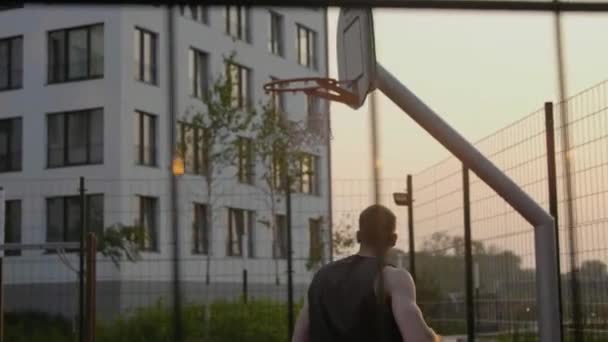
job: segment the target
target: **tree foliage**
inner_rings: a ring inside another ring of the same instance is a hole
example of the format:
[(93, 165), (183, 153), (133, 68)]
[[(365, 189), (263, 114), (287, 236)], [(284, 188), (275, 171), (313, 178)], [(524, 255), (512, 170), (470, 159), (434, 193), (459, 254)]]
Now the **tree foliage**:
[(146, 237), (145, 231), (142, 226), (137, 225), (129, 226), (118, 223), (104, 229), (103, 233), (97, 236), (97, 249), (104, 257), (109, 257), (115, 266), (119, 267), (121, 261), (125, 258), (129, 261), (134, 262), (138, 261), (140, 258), (140, 252)]

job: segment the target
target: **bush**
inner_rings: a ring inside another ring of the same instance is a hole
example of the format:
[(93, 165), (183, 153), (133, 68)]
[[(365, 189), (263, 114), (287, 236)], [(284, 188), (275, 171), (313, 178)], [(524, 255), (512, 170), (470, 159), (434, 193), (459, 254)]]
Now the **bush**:
[(4, 315), (4, 324), (5, 328), (4, 335), (4, 341), (17, 342), (67, 342), (75, 340), (75, 335), (73, 331), (72, 326), (68, 320), (60, 316), (53, 316), (48, 314), (36, 312), (29, 312), (13, 313), (9, 312)]
[[(205, 318), (206, 308), (201, 305), (186, 305), (182, 312), (182, 334), (185, 342), (283, 342), (287, 340), (287, 308), (286, 303), (259, 299), (245, 303), (241, 300), (227, 301), (219, 301), (211, 304), (209, 323)], [(97, 323), (96, 342), (173, 342), (173, 322), (172, 307), (159, 302), (154, 306), (138, 309), (129, 314), (122, 315), (111, 321)], [(78, 340), (69, 321), (61, 317), (40, 313), (30, 313), (6, 313), (5, 318), (5, 341), (16, 342), (69, 342)], [(296, 318), (302, 305), (296, 305)]]
[[(211, 304), (209, 323), (205, 318), (206, 311), (203, 305), (188, 305), (183, 309), (182, 320), (183, 338), (188, 342), (200, 341), (217, 342), (282, 342), (287, 340), (287, 309), (285, 303), (267, 300), (251, 300), (246, 304), (240, 300), (233, 301), (221, 301)], [(167, 342), (172, 341), (172, 315), (171, 308), (160, 302), (155, 306), (136, 310), (133, 314), (120, 317), (112, 322), (98, 323), (97, 342)], [(296, 306), (297, 314), (301, 305)]]

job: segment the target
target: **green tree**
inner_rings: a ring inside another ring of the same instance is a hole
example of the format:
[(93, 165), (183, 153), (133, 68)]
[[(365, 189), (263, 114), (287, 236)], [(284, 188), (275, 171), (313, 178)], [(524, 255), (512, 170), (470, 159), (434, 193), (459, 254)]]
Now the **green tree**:
[[(306, 122), (289, 120), (286, 113), (282, 113), (279, 108), (275, 108), (274, 101), (270, 101), (259, 106), (263, 109), (252, 126), (252, 131), (255, 138), (254, 148), (257, 162), (263, 167), (259, 177), (262, 182), (257, 186), (265, 195), (263, 199), (270, 217), (262, 218), (259, 222), (270, 228), (272, 235), (272, 245), (274, 256), (278, 251), (279, 247), (278, 243), (279, 239), (275, 218), (279, 211), (280, 205), (284, 205), (284, 191), (287, 186), (293, 189), (295, 179), (301, 178), (303, 171), (312, 175), (316, 170), (303, 170), (302, 161), (305, 155), (317, 151), (321, 143), (321, 136), (307, 127)], [(279, 260), (275, 257), (275, 276), (277, 284), (279, 283)]]
[(145, 231), (142, 226), (135, 225), (133, 226), (128, 226), (118, 223), (104, 229), (102, 233), (97, 236), (97, 250), (104, 256), (109, 257), (112, 262), (119, 268), (120, 262), (123, 258), (134, 263), (140, 259), (140, 252), (146, 237), (145, 235)]
[[(175, 151), (183, 156), (187, 154), (189, 146), (202, 146), (203, 154), (203, 168), (206, 195), (207, 199), (206, 221), (207, 227), (207, 252), (205, 258), (205, 283), (210, 284), (210, 275), (211, 257), (213, 253), (213, 238), (217, 207), (222, 184), (222, 178), (234, 177), (234, 175), (225, 175), (226, 170), (235, 165), (238, 157), (239, 150), (236, 142), (239, 134), (247, 133), (256, 115), (255, 109), (248, 100), (241, 101), (239, 90), (235, 85), (228, 67), (225, 75), (219, 74), (205, 93), (203, 97), (203, 110), (189, 109), (182, 121), (188, 122)], [(211, 318), (210, 305), (205, 305), (205, 321)], [(205, 293), (206, 303), (209, 303), (209, 286), (205, 286)], [(226, 61), (227, 66), (232, 64), (235, 54), (233, 53)], [(189, 129), (201, 131), (204, 134), (187, 134)]]
[[(203, 153), (203, 170), (207, 199), (206, 222), (209, 235), (207, 242), (213, 241), (215, 214), (220, 184), (220, 178), (228, 167), (235, 165), (239, 153), (235, 142), (239, 133), (247, 132), (251, 128), (251, 124), (256, 115), (255, 109), (249, 104), (242, 106), (235, 105), (235, 97), (233, 83), (230, 75), (219, 74), (216, 78), (203, 97), (204, 110), (189, 109), (183, 121), (188, 122), (184, 129), (176, 151), (184, 157), (187, 153), (188, 146), (202, 145)], [(210, 281), (210, 265), (213, 252), (212, 243), (207, 248), (205, 267), (205, 280), (208, 285)], [(188, 134), (189, 130), (196, 130), (204, 132), (198, 135)], [(227, 59), (227, 63), (231, 63), (234, 58), (234, 54)]]

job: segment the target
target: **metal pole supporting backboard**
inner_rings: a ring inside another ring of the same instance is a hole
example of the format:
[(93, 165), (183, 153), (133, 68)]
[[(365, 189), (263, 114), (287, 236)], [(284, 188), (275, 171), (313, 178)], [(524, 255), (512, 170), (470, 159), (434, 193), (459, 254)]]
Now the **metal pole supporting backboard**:
[(463, 203), (464, 232), (465, 264), (466, 311), (467, 319), (467, 338), (468, 342), (475, 342), (475, 317), (474, 294), (473, 290), (474, 284), (473, 269), (472, 246), (470, 207), (470, 193), (469, 170), (463, 163), (462, 168)]
[(556, 249), (556, 258), (558, 282), (559, 300), (558, 304), (559, 306), (560, 325), (562, 328), (562, 340), (564, 339), (563, 332), (564, 334), (562, 293), (561, 278), (560, 238), (559, 231), (558, 206), (557, 174), (556, 165), (555, 133), (554, 128), (553, 102), (546, 102), (544, 107), (545, 113), (545, 130), (547, 157), (548, 183), (549, 207), (549, 213), (553, 216), (555, 223)]
[(530, 223), (536, 228), (534, 232), (536, 265), (536, 289), (538, 308), (538, 321), (540, 342), (557, 342), (561, 341), (558, 306), (559, 294), (558, 287), (554, 222), (553, 217), (549, 214), (516, 184), (482, 154), (469, 142), (415, 95), (395, 77), (378, 63), (377, 68), (377, 87), (389, 98), (415, 121), (428, 132), (507, 202)]

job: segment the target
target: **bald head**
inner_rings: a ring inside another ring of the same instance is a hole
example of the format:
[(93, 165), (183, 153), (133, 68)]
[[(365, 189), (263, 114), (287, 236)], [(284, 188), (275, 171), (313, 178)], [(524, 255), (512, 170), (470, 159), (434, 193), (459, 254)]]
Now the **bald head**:
[(395, 232), (396, 226), (396, 218), (392, 211), (384, 206), (378, 204), (374, 204), (365, 209), (359, 216), (359, 230), (357, 233), (357, 241), (366, 247), (369, 247), (375, 250), (385, 251), (394, 246), (396, 242), (396, 236)]

